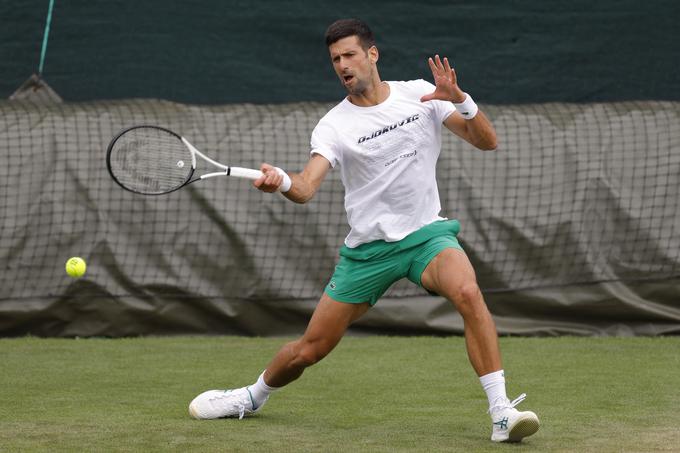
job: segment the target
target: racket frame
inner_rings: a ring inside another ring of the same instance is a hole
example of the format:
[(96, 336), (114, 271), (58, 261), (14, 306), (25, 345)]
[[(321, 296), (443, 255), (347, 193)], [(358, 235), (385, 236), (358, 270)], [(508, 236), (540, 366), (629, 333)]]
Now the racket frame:
[(217, 176), (231, 176), (255, 180), (262, 176), (262, 172), (258, 170), (240, 167), (233, 167), (222, 164), (208, 157), (197, 149), (184, 137), (180, 137), (185, 146), (191, 151), (192, 157), (192, 170), (195, 170), (196, 166), (196, 155), (217, 167), (222, 169), (225, 171), (208, 173), (199, 176), (199, 178), (184, 184), (185, 185), (199, 179), (204, 179)]
[[(126, 128), (118, 133), (111, 141), (107, 149), (107, 168), (114, 181), (120, 186), (126, 190), (134, 193), (153, 196), (171, 193), (196, 181), (217, 176), (230, 176), (253, 180), (259, 179), (262, 175), (262, 171), (248, 168), (227, 166), (212, 159), (201, 152), (195, 147), (185, 138), (174, 132), (166, 128), (158, 126), (145, 124), (147, 125), (138, 125)], [(120, 182), (112, 170), (111, 161), (111, 154), (114, 146), (120, 137), (132, 130), (144, 128), (149, 129), (156, 129), (167, 133), (173, 136), (182, 142), (189, 149), (191, 156), (191, 170), (186, 179), (182, 184), (172, 189), (158, 193), (151, 193), (138, 191), (130, 188)], [(222, 171), (207, 173), (199, 176), (193, 179), (197, 161), (196, 156), (223, 170)]]

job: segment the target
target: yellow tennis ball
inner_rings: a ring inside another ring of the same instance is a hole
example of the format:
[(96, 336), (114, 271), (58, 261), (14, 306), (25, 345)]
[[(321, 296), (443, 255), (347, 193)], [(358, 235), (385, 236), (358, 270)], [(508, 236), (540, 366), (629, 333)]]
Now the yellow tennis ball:
[(77, 257), (72, 257), (67, 260), (65, 267), (66, 271), (68, 275), (75, 278), (80, 277), (84, 275), (86, 271), (86, 263), (83, 258)]

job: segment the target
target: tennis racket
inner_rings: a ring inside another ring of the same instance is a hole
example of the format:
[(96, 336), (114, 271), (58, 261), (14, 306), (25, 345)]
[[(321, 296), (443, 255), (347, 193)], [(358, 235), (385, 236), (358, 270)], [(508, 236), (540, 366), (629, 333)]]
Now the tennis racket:
[[(114, 181), (123, 188), (134, 193), (149, 195), (158, 195), (170, 193), (196, 181), (217, 176), (229, 176), (254, 180), (263, 175), (259, 170), (224, 165), (204, 155), (183, 137), (165, 128), (148, 125), (139, 125), (125, 129), (113, 138), (107, 149), (107, 168)], [(219, 171), (208, 172), (196, 175), (197, 157), (219, 169)]]

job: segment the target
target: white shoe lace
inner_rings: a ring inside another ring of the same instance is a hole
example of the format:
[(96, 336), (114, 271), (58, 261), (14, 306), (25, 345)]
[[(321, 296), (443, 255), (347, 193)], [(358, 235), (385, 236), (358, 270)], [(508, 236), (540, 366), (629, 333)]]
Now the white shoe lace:
[(511, 401), (510, 402), (507, 398), (501, 397), (497, 399), (487, 412), (491, 413), (497, 408), (513, 408), (526, 399), (527, 396), (526, 393), (521, 393), (518, 397)]
[(523, 393), (520, 395), (510, 403), (510, 407), (514, 407), (526, 399), (526, 393)]
[[(239, 420), (243, 419), (246, 413), (247, 407), (241, 402), (235, 403), (235, 407), (238, 408)], [(229, 390), (222, 394), (213, 397), (209, 399), (213, 400), (221, 400), (225, 398), (230, 397), (233, 390)]]

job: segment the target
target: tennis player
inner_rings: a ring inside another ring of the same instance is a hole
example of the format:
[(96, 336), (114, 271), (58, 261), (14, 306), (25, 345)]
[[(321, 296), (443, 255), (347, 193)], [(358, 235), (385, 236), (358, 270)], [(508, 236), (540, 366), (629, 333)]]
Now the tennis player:
[(322, 359), (339, 343), (349, 325), (369, 310), (393, 283), (405, 277), (429, 291), (449, 299), (463, 318), (467, 352), (471, 363), (487, 395), (492, 421), (492, 441), (517, 441), (538, 431), (539, 421), (535, 413), (514, 408), (526, 395), (511, 401), (507, 398), (495, 324), (485, 304), (470, 262), (456, 238), (460, 227), (458, 221), (442, 218), (434, 166), (440, 153), (442, 126), (481, 150), (495, 150), (497, 146), (494, 128), (469, 95), (462, 91), (447, 58), (433, 57), (428, 60), (435, 84), (422, 80), (387, 82), (381, 80), (377, 66), (379, 55), (371, 29), (360, 20), (346, 19), (335, 22), (327, 29), (326, 40), (333, 68), (349, 95), (322, 118), (311, 135), (311, 158), (301, 173), (287, 173), (269, 164), (261, 164), (264, 175), (253, 184), (264, 192), (282, 191), (289, 200), (303, 204), (312, 198), (330, 169), (339, 166), (345, 190), (345, 207), (351, 229), (339, 253), (340, 259), (302, 337), (282, 347), (253, 385), (232, 390), (211, 390), (198, 395), (189, 405), (190, 414), (197, 419), (241, 417), (260, 411), (272, 392), (299, 378), (304, 370)]

